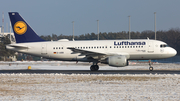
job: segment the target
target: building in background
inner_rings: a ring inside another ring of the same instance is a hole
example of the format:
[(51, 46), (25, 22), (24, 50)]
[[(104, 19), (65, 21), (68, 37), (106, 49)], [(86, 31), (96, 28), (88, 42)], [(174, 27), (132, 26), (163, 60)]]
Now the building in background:
[[(11, 32), (11, 30), (10, 28), (10, 32), (4, 32), (4, 29), (3, 31), (2, 26), (0, 26), (0, 42), (2, 38), (7, 36), (10, 40), (11, 42), (11, 44), (16, 43), (16, 42), (15, 38), (14, 33)], [(16, 61), (17, 60), (16, 56), (10, 56), (6, 57), (2, 57), (4, 58), (4, 62), (6, 60)], [(16, 55), (18, 54), (17, 52)]]
[[(14, 33), (10, 32), (5, 32), (1, 31), (3, 30), (1, 26), (0, 27), (0, 38), (2, 38), (8, 36), (9, 40), (10, 38), (11, 43), (16, 43), (16, 42), (15, 38)], [(11, 29), (10, 28), (10, 30), (11, 30)]]

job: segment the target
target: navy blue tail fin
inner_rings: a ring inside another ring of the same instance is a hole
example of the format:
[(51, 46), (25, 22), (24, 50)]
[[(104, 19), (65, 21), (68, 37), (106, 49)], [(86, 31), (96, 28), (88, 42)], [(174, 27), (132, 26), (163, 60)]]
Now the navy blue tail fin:
[(9, 12), (9, 16), (11, 21), (13, 32), (14, 30), (14, 34), (16, 39), (16, 43), (20, 43), (31, 42), (37, 42), (46, 41), (42, 39), (33, 31), (33, 30), (25, 21), (19, 14), (20, 13), (14, 12)]

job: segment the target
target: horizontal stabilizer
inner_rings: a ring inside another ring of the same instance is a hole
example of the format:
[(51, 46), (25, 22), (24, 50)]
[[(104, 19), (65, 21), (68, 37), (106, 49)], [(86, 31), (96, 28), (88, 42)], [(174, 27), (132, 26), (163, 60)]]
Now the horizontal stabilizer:
[(30, 47), (20, 44), (9, 44), (8, 46), (17, 48), (21, 48), (28, 49)]

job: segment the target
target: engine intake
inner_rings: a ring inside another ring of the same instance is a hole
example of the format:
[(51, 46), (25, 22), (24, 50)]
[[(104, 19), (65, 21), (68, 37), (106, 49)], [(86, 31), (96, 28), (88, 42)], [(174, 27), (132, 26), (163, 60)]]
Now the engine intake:
[(107, 61), (109, 65), (110, 66), (119, 67), (123, 67), (128, 65), (128, 59), (127, 61), (126, 56), (122, 55), (117, 55), (119, 56), (113, 56), (109, 57)]

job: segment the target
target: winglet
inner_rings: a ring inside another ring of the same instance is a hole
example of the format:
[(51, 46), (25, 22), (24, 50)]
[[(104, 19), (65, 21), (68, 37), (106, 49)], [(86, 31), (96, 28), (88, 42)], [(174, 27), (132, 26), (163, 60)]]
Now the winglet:
[(14, 34), (16, 39), (16, 43), (20, 43), (31, 42), (37, 42), (46, 41), (42, 39), (33, 31), (33, 30), (26, 22), (19, 14), (18, 12), (9, 12), (9, 16), (11, 21), (13, 32), (14, 30)]

